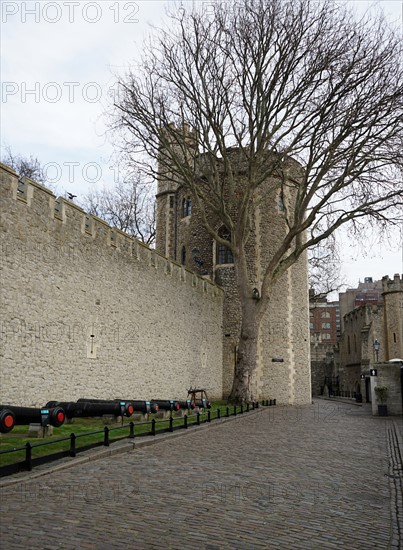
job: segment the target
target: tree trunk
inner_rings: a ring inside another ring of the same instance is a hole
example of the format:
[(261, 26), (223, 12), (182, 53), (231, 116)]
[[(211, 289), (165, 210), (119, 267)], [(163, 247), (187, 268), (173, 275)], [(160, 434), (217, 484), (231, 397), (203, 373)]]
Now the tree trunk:
[(258, 346), (259, 324), (255, 300), (250, 299), (247, 304), (242, 307), (242, 314), (241, 329), (235, 368), (233, 384), (229, 400), (233, 403), (245, 403), (257, 400), (257, 354)]

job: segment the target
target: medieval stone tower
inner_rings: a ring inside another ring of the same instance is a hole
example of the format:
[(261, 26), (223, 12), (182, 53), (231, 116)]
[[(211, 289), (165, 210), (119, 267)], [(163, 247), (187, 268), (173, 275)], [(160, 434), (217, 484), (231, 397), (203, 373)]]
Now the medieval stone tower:
[[(157, 218), (156, 251), (219, 285), (225, 290), (222, 333), (223, 345), (223, 393), (226, 397), (231, 391), (240, 327), (239, 301), (235, 281), (233, 258), (230, 250), (216, 243), (203, 226), (200, 213), (191, 195), (184, 190), (179, 181), (175, 182), (165, 165), (164, 170), (160, 168), (157, 193)], [(298, 404), (311, 403), (307, 260), (304, 256), (276, 283), (269, 310), (261, 324), (258, 355), (258, 398), (277, 398), (277, 403)], [(247, 246), (250, 283), (259, 288), (267, 264), (285, 230), (283, 197), (280, 192), (280, 186), (273, 185), (273, 179), (263, 187), (260, 205), (257, 209)], [(193, 134), (186, 129), (185, 138), (190, 147), (195, 147)], [(198, 177), (202, 177), (203, 155), (198, 155)], [(300, 166), (289, 158), (290, 172), (297, 172)], [(224, 237), (228, 230), (217, 221), (216, 229)], [(239, 173), (240, 188), (242, 184), (242, 169)], [(234, 147), (230, 154), (236, 156), (238, 151)]]
[(384, 336), (385, 354), (386, 360), (397, 358), (403, 358), (403, 275), (401, 279), (399, 274), (395, 274), (392, 281), (387, 275), (382, 280), (382, 294), (384, 302)]

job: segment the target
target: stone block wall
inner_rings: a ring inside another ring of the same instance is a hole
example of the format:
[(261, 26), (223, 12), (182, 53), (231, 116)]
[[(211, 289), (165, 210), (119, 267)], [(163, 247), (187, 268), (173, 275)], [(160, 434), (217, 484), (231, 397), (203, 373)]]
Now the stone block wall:
[(386, 386), (388, 389), (388, 395), (386, 403), (388, 410), (388, 414), (393, 415), (402, 415), (402, 403), (401, 372), (401, 364), (396, 362), (394, 363), (384, 363), (375, 365), (377, 372), (377, 377), (370, 377), (371, 385), (372, 407), (372, 413), (377, 416), (378, 412), (378, 403), (375, 392), (375, 386)]
[(30, 180), (20, 184), (16, 173), (2, 165), (0, 169), (1, 213), (1, 296), (0, 403), (41, 407), (47, 400), (75, 400), (80, 397), (111, 398), (185, 398), (187, 388), (197, 385), (206, 388), (211, 398), (220, 398), (222, 394), (222, 325), (223, 291), (217, 286), (162, 256), (97, 218), (88, 215), (72, 202), (56, 198), (49, 190)]
[(403, 275), (395, 274), (393, 280), (386, 276), (382, 278), (383, 297), (385, 305), (384, 342), (386, 360), (397, 358), (403, 359)]

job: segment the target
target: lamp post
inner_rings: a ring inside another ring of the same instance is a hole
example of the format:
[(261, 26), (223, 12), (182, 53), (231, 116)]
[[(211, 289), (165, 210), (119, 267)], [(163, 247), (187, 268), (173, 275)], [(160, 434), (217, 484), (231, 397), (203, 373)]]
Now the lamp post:
[(373, 347), (376, 358), (376, 362), (379, 362), (379, 357), (380, 343), (376, 338), (373, 343)]

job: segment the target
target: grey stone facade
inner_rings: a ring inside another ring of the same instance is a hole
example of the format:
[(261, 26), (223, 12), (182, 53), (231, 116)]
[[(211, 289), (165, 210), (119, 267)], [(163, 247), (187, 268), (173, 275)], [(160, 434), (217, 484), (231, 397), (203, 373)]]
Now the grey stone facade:
[[(403, 278), (396, 273), (392, 279), (385, 275), (382, 280), (382, 298), (377, 305), (368, 304), (356, 308), (344, 316), (344, 329), (340, 343), (340, 352), (338, 372), (340, 379), (341, 389), (362, 394), (365, 400), (375, 405), (374, 392), (375, 385), (386, 385), (389, 390), (393, 404), (390, 411), (397, 413), (401, 410), (401, 392), (399, 363), (387, 363), (393, 359), (403, 359)], [(376, 369), (379, 377), (371, 377), (371, 369)], [(374, 348), (375, 341), (379, 342), (379, 351)]]
[[(261, 324), (258, 357), (258, 398), (277, 398), (277, 403), (290, 404), (306, 404), (311, 402), (310, 356), (308, 304), (307, 259), (305, 254), (278, 282), (273, 290), (270, 307)], [(240, 327), (240, 310), (233, 263), (221, 262), (216, 244), (204, 227), (196, 204), (179, 183), (167, 182), (161, 170), (158, 184), (157, 203), (157, 224), (156, 247), (159, 252), (165, 254), (221, 286), (225, 292), (223, 315), (222, 343), (223, 349), (223, 392), (226, 397), (231, 391)], [(247, 245), (247, 261), (251, 285), (259, 288), (266, 267), (285, 231), (285, 222), (279, 204), (279, 185), (272, 178), (263, 189), (264, 197), (256, 212)], [(209, 222), (218, 230), (222, 225), (210, 215)], [(242, 189), (242, 172), (238, 177), (240, 192)], [(290, 158), (290, 163), (294, 171), (298, 165)], [(191, 201), (191, 212), (186, 208)], [(296, 188), (294, 182), (289, 188)], [(273, 359), (283, 359), (280, 363)], [(235, 149), (232, 154), (237, 154)]]

